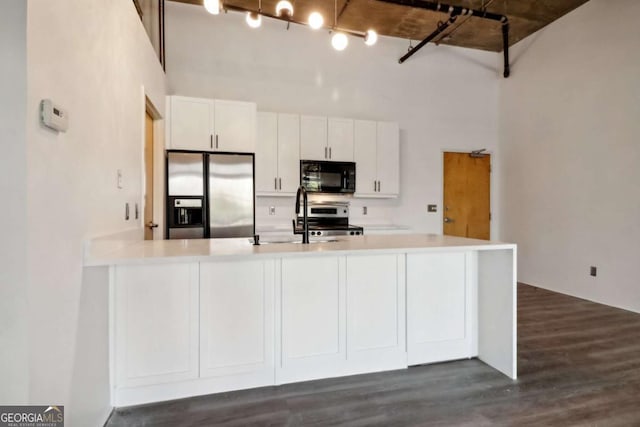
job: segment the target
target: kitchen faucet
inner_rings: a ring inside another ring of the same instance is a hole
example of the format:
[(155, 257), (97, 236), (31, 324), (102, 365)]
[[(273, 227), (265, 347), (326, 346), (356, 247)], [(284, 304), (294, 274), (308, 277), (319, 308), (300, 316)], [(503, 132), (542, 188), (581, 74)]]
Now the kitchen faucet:
[[(307, 192), (304, 186), (302, 185), (297, 189), (295, 208), (296, 215), (296, 219), (293, 219), (293, 234), (303, 234), (302, 243), (305, 244), (309, 244), (308, 214), (308, 199)], [(297, 217), (300, 212), (300, 198), (301, 192), (303, 197), (303, 227), (301, 232), (296, 226), (297, 224)]]

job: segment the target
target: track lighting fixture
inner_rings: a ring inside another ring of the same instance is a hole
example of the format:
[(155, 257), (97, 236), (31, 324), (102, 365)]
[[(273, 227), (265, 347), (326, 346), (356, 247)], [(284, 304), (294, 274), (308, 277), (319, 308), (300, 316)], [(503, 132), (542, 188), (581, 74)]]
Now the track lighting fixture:
[(378, 35), (376, 31), (370, 29), (366, 32), (364, 40), (366, 45), (371, 46), (375, 45), (378, 39)]
[(246, 19), (247, 24), (252, 28), (257, 28), (261, 26), (261, 15), (256, 12), (247, 12)]
[(282, 0), (277, 3), (276, 8), (276, 16), (285, 18), (290, 19), (293, 15), (293, 6), (291, 2), (286, 0)]
[(331, 42), (332, 45), (335, 50), (342, 51), (348, 46), (348, 40), (347, 35), (341, 32), (336, 32), (333, 36)]
[(324, 19), (322, 15), (318, 12), (312, 12), (309, 16), (308, 22), (309, 26), (313, 29), (318, 29), (322, 27), (324, 23)]
[[(315, 30), (325, 27), (325, 20), (322, 14), (316, 11), (312, 12), (308, 17), (307, 22), (299, 21), (293, 19), (293, 15), (294, 11), (292, 2), (287, 0), (281, 0), (276, 4), (275, 15), (262, 11), (262, 0), (258, 0), (258, 10), (251, 9), (226, 3), (223, 5), (221, 0), (204, 0), (204, 5), (207, 11), (215, 15), (219, 14), (220, 10), (246, 13), (246, 24), (252, 28), (257, 28), (261, 26), (263, 16), (287, 22), (287, 28), (290, 23), (302, 25), (306, 25)], [(370, 29), (365, 32), (357, 31), (341, 28), (338, 25), (338, 15), (337, 0), (334, 0), (334, 17), (333, 24), (327, 27), (332, 34), (331, 43), (334, 49), (341, 51), (345, 50), (350, 42), (348, 36), (362, 37), (366, 45), (370, 46), (375, 45), (378, 39), (378, 35), (375, 30)]]
[(220, 0), (204, 0), (204, 5), (206, 10), (210, 13), (214, 15), (218, 15), (220, 11)]

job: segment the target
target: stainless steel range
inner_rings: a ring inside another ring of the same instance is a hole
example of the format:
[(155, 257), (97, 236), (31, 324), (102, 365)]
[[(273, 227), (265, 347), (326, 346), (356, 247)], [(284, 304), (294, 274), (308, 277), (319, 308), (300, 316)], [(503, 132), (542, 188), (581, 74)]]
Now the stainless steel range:
[[(307, 210), (309, 232), (310, 236), (334, 236), (357, 235), (363, 235), (363, 228), (359, 226), (349, 225), (349, 202), (309, 202)], [(297, 214), (297, 223), (298, 227), (303, 227), (303, 211)]]

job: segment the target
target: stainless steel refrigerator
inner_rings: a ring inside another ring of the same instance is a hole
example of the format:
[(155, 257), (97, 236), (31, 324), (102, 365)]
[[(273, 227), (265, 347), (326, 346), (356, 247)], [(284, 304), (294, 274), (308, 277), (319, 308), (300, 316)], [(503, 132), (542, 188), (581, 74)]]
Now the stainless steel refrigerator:
[(166, 199), (167, 204), (166, 217), (166, 238), (171, 239), (249, 237), (254, 235), (255, 202), (254, 181), (254, 155), (241, 153), (210, 153), (175, 151), (167, 151), (166, 166), (167, 188)]

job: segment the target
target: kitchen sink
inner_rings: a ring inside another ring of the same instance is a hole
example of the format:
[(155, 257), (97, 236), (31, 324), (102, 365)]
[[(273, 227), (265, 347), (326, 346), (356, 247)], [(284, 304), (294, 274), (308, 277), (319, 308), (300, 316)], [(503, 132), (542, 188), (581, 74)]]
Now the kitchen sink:
[[(293, 241), (289, 240), (264, 240), (260, 239), (260, 245), (283, 244), (302, 244), (301, 240), (297, 240)], [(338, 242), (338, 239), (311, 239), (309, 244), (319, 243), (323, 243)], [(247, 239), (252, 245), (253, 243), (253, 239)]]

